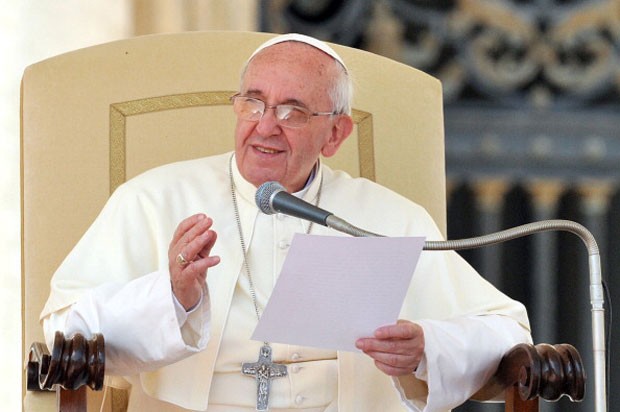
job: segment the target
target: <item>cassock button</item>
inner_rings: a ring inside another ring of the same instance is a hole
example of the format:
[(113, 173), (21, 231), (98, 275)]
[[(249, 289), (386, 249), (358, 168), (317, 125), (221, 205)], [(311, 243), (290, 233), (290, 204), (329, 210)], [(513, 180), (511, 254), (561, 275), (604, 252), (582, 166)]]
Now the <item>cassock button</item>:
[(296, 361), (300, 359), (301, 359), (301, 357), (299, 353), (296, 352), (291, 355), (291, 359), (294, 361)]
[(304, 401), (305, 399), (306, 398), (300, 395), (297, 395), (295, 399), (295, 403), (298, 405), (301, 405)]
[(288, 241), (286, 240), (281, 240), (280, 242), (279, 240), (278, 247), (281, 249), (285, 249), (289, 247), (290, 245)]
[(295, 364), (296, 365), (291, 365), (291, 369), (290, 367), (291, 373), (295, 373), (295, 374), (299, 372), (301, 368), (300, 366)]

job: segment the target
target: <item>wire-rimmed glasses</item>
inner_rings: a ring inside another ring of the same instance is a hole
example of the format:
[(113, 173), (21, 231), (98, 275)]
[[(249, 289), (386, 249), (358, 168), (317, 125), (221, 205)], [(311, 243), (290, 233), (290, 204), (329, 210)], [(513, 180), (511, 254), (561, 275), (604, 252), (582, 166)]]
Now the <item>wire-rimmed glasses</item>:
[(263, 101), (257, 98), (244, 96), (237, 94), (231, 97), (235, 113), (241, 119), (251, 121), (259, 121), (262, 117), (267, 109), (274, 109), (275, 116), (280, 126), (292, 128), (298, 128), (303, 126), (308, 123), (309, 119), (314, 116), (320, 116), (335, 115), (339, 113), (335, 112), (313, 112), (303, 107), (287, 104), (282, 104), (273, 106), (269, 106)]

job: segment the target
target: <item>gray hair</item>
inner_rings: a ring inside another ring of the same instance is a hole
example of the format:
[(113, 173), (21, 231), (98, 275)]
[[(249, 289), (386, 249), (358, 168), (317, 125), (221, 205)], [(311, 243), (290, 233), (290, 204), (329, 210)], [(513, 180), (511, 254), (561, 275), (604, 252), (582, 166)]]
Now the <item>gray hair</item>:
[(338, 62), (334, 60), (338, 67), (338, 74), (329, 93), (334, 107), (333, 110), (338, 114), (344, 114), (351, 115), (351, 105), (353, 94), (353, 83), (349, 72)]
[[(337, 114), (351, 114), (351, 104), (353, 96), (353, 83), (350, 74), (345, 66), (337, 60), (331, 56), (330, 56), (337, 67), (337, 74), (334, 80), (330, 86), (331, 89), (328, 93), (333, 106), (333, 111)], [(240, 77), (240, 84), (242, 85), (248, 67), (253, 58), (257, 53), (255, 52), (245, 64), (242, 69)], [(288, 40), (292, 42), (297, 40)]]

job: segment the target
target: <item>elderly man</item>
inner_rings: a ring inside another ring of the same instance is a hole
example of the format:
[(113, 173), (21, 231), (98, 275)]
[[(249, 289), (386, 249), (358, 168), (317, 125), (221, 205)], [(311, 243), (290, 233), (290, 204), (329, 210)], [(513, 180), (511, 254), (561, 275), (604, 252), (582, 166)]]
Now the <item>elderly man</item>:
[[(207, 411), (223, 412), (259, 410), (350, 411), (445, 411), (465, 401), (493, 373), (501, 356), (516, 343), (531, 341), (524, 306), (506, 297), (486, 282), (454, 252), (428, 252), (421, 256), (397, 324), (382, 327), (356, 342), (359, 353), (251, 341), (250, 336), (271, 293), (287, 251), (279, 241), (299, 232), (338, 235), (329, 229), (286, 216), (261, 214), (252, 200), (257, 187), (267, 181), (278, 181), (291, 193), (373, 231), (392, 236), (425, 236), (430, 240), (440, 240), (440, 233), (423, 208), (379, 185), (329, 169), (318, 158), (333, 156), (353, 129), (350, 113), (351, 83), (345, 63), (327, 44), (306, 36), (284, 34), (258, 47), (243, 70), (239, 93), (231, 98), (237, 118), (234, 152), (159, 167), (127, 182), (115, 191), (98, 218), (55, 273), (50, 297), (41, 317), (49, 341), (55, 331), (105, 334), (108, 375), (123, 376), (131, 385), (129, 411)], [(386, 223), (382, 217), (387, 209), (395, 218)]]

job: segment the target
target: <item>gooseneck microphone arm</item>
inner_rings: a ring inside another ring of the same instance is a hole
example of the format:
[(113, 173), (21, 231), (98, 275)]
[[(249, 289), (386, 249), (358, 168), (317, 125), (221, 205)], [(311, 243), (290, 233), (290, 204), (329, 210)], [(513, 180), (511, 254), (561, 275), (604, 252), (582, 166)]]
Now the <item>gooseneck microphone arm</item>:
[[(593, 235), (583, 226), (575, 222), (566, 220), (545, 220), (526, 224), (486, 235), (467, 239), (439, 241), (426, 241), (422, 250), (432, 251), (463, 250), (489, 246), (536, 233), (552, 231), (565, 231), (570, 232), (578, 236), (586, 246), (589, 258), (589, 271), (593, 353), (594, 367), (594, 390), (595, 412), (607, 412), (605, 339), (604, 298), (599, 248)], [(311, 221), (355, 237), (382, 237), (382, 235), (361, 229), (351, 224), (329, 212), (308, 203), (286, 192), (284, 188), (277, 182), (268, 182), (260, 186), (256, 194), (256, 204), (266, 214), (282, 213)]]
[(326, 218), (326, 226), (340, 232), (348, 234), (355, 237), (385, 237), (382, 235), (371, 232), (365, 230), (357, 227), (338, 217), (332, 214)]
[(578, 236), (582, 241), (587, 249), (589, 260), (589, 272), (593, 354), (594, 368), (594, 390), (595, 412), (607, 412), (605, 339), (604, 292), (602, 284), (602, 277), (599, 248), (593, 235), (583, 226), (575, 222), (566, 220), (545, 220), (526, 224), (483, 236), (466, 239), (442, 241), (426, 241), (423, 250), (437, 251), (444, 250), (464, 250), (492, 245), (532, 234), (557, 230), (570, 232)]

